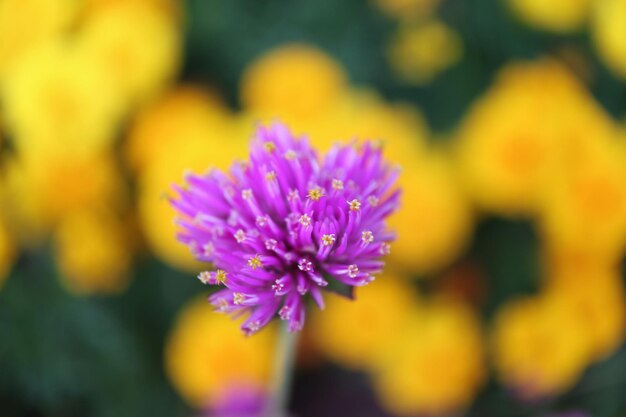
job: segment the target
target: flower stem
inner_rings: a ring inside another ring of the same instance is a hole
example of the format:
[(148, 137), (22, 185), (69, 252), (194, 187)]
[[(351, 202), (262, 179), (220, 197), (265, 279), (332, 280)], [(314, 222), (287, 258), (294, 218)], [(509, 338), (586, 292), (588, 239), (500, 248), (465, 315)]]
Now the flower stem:
[(291, 385), (296, 355), (296, 351), (299, 332), (289, 332), (288, 325), (286, 321), (281, 323), (275, 358), (274, 378), (272, 382), (272, 390), (270, 400), (264, 417), (287, 417), (288, 408), (291, 390)]

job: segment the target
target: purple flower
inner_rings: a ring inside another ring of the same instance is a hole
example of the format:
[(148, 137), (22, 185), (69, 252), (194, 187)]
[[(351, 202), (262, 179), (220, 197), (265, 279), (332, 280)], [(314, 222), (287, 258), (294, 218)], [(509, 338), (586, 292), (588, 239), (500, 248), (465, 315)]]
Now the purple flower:
[(274, 124), (270, 127), (259, 127), (252, 145), (249, 164), (234, 163), (228, 175), (213, 169), (205, 175), (188, 175), (186, 187), (175, 187), (180, 197), (172, 202), (180, 215), (179, 240), (189, 246), (199, 260), (213, 263), (216, 270), (199, 274), (202, 283), (224, 286), (208, 299), (221, 312), (249, 314), (241, 328), (247, 335), (258, 331), (277, 315), (288, 322), (290, 332), (302, 329), (305, 318), (305, 299), (308, 293), (320, 308), (324, 306), (322, 289), (326, 288), (351, 296), (353, 287), (367, 285), (383, 267), (382, 256), (388, 253), (395, 235), (386, 229), (385, 219), (398, 207), (399, 191), (391, 189), (399, 173), (384, 162), (379, 148), (368, 142), (360, 146), (336, 146), (321, 160), (305, 138), (295, 138), (283, 124)]
[(202, 416), (209, 417), (261, 417), (266, 408), (267, 400), (267, 396), (265, 392), (253, 386), (242, 385), (239, 385), (228, 388), (215, 402), (215, 404)]

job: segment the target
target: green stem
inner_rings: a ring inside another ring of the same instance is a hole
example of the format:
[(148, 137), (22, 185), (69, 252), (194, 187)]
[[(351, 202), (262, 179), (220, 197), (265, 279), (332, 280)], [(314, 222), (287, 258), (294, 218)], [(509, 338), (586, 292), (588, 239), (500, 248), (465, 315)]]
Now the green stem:
[(287, 321), (281, 323), (275, 358), (274, 378), (272, 382), (272, 388), (270, 400), (264, 417), (287, 417), (287, 414), (291, 390), (291, 384), (295, 362), (298, 337), (299, 332), (289, 332)]

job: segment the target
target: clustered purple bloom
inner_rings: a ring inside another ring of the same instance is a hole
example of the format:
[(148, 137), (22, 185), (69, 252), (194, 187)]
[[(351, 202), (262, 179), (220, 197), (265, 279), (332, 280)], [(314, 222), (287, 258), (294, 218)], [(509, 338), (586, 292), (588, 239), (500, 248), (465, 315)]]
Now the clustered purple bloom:
[(308, 293), (320, 308), (324, 307), (322, 288), (349, 288), (366, 285), (384, 267), (381, 257), (389, 252), (394, 235), (386, 228), (385, 219), (398, 208), (399, 191), (392, 188), (399, 172), (384, 162), (380, 148), (368, 141), (361, 145), (334, 146), (321, 160), (305, 138), (295, 138), (285, 125), (276, 123), (269, 127), (259, 127), (252, 145), (249, 163), (234, 163), (228, 175), (213, 169), (205, 175), (188, 175), (186, 187), (175, 187), (179, 197), (172, 202), (179, 213), (179, 240), (189, 246), (199, 260), (213, 263), (216, 270), (199, 274), (201, 282), (225, 287), (209, 297), (210, 302), (221, 312), (250, 314), (241, 327), (246, 334), (255, 333), (277, 315), (286, 321), (290, 331), (302, 330), (305, 318), (305, 297)]

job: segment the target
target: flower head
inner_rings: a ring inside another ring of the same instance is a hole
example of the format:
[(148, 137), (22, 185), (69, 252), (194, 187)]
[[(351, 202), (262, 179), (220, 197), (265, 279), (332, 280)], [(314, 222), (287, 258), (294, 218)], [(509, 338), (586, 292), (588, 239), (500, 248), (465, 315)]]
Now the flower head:
[[(210, 302), (221, 311), (232, 313), (250, 313), (241, 328), (249, 335), (260, 329), (276, 316), (288, 321), (291, 332), (303, 328), (305, 316), (305, 300), (308, 294), (321, 309), (324, 305), (322, 288), (329, 286), (350, 292), (355, 287), (365, 285), (373, 280), (373, 275), (381, 271), (384, 263), (379, 259), (395, 236), (387, 230), (385, 220), (398, 206), (399, 191), (392, 189), (398, 173), (383, 161), (380, 149), (367, 143), (361, 146), (336, 146), (321, 160), (305, 139), (296, 139), (284, 125), (275, 124), (270, 127), (259, 127), (252, 147), (249, 165), (234, 164), (228, 174), (213, 170), (204, 175), (189, 175), (187, 187), (178, 187), (179, 198), (172, 202), (180, 214), (179, 239), (190, 247), (200, 261), (210, 262), (228, 277), (218, 281), (212, 271), (205, 282), (225, 286), (210, 297)], [(266, 174), (273, 171), (273, 181), (266, 181)], [(368, 199), (377, 201), (376, 205), (364, 204)], [(273, 152), (267, 152), (267, 143), (272, 143)], [(211, 246), (210, 253), (198, 249)], [(338, 181), (347, 186), (337, 188)]]

